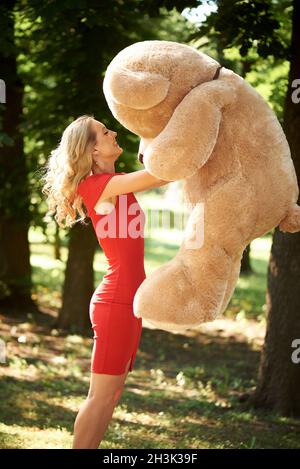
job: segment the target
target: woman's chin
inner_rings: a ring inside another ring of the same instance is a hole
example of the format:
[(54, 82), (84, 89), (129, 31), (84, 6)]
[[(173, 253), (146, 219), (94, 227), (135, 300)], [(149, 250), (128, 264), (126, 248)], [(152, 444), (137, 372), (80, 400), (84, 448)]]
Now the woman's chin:
[(117, 158), (123, 153), (123, 149), (120, 147), (119, 147), (116, 152), (116, 156)]

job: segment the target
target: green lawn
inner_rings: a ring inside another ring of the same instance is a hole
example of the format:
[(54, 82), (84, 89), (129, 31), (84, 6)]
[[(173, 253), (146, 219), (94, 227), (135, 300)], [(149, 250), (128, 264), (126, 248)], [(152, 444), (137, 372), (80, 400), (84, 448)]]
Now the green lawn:
[[(267, 266), (271, 241), (271, 236), (255, 240), (251, 245), (251, 261), (254, 273), (239, 279), (234, 295), (223, 318), (186, 332), (177, 334), (151, 328), (145, 325), (133, 372), (128, 375), (124, 392), (100, 448), (300, 448), (299, 438), (300, 424), (298, 420), (281, 417), (277, 414), (253, 410), (239, 400), (240, 395), (254, 389), (260, 353), (265, 331), (265, 295)], [(8, 360), (0, 369), (1, 377), (0, 448), (71, 448), (73, 424), (80, 405), (88, 392), (90, 357), (93, 339), (76, 335), (65, 335), (60, 331), (49, 328), (51, 317), (55, 316), (61, 301), (61, 287), (67, 252), (63, 247), (61, 261), (52, 260), (52, 247), (45, 243), (41, 235), (32, 229), (30, 233), (33, 275), (36, 286), (35, 295), (45, 314), (45, 320), (37, 322), (30, 316), (18, 320), (0, 315), (0, 336), (6, 343)], [(147, 274), (175, 255), (179, 243), (166, 233), (158, 233), (150, 239), (145, 237), (145, 263)], [(96, 279), (106, 271), (104, 255), (98, 250), (95, 259)]]

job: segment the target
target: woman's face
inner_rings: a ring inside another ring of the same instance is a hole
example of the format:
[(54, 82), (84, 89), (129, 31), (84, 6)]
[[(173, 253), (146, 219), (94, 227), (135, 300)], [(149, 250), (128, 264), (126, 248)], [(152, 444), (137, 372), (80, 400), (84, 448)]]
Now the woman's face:
[(123, 149), (117, 144), (116, 139), (117, 133), (111, 130), (107, 129), (105, 125), (100, 122), (93, 119), (92, 128), (96, 134), (96, 139), (93, 150), (93, 158), (95, 162), (99, 161), (115, 159), (123, 152)]

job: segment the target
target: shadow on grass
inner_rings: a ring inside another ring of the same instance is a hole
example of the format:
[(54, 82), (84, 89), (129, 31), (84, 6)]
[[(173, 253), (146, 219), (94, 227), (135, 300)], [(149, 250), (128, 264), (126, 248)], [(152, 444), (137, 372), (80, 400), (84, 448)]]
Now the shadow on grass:
[(71, 432), (76, 413), (62, 406), (47, 403), (47, 398), (49, 398), (48, 391), (46, 384), (42, 382), (36, 383), (29, 381), (9, 377), (2, 379), (1, 386), (2, 405), (1, 418), (2, 423), (9, 425), (15, 425), (28, 427), (35, 427), (41, 429), (54, 428), (58, 428), (63, 424)]
[[(247, 342), (238, 339), (234, 336), (222, 337), (217, 330), (208, 334), (194, 329), (188, 335), (144, 328), (133, 371), (128, 377), (124, 391), (104, 441), (103, 447), (160, 448), (241, 447), (296, 447), (299, 425), (289, 419), (282, 420), (274, 414), (250, 409), (239, 401), (239, 395), (252, 389), (255, 384), (260, 353)], [(26, 363), (36, 368), (31, 380), (22, 376), (22, 369), (14, 371), (15, 376), (5, 376), (4, 371), (0, 385), (2, 401), (1, 410), (1, 421), (12, 429), (14, 425), (24, 428), (21, 442), (20, 435), (15, 437), (15, 444), (26, 445), (26, 439), (33, 437), (29, 429), (45, 430), (65, 428), (71, 434), (77, 412), (70, 409), (67, 402), (73, 399), (73, 408), (79, 408), (79, 400), (85, 400), (89, 384), (82, 378), (89, 373), (86, 367), (79, 378), (71, 374), (76, 344), (73, 349), (65, 351), (66, 363), (64, 367), (65, 377), (55, 374), (55, 367), (40, 357), (36, 362), (29, 352)], [(42, 334), (42, 326), (38, 326), (43, 346), (53, 355), (64, 346), (66, 338), (60, 336), (47, 340), (47, 330)], [(8, 433), (7, 438), (2, 436), (2, 447), (14, 447), (14, 438)], [(91, 342), (84, 339), (82, 349), (77, 349), (78, 357), (90, 349)], [(137, 419), (128, 422), (127, 414)], [(44, 369), (39, 368), (39, 362), (43, 363)]]

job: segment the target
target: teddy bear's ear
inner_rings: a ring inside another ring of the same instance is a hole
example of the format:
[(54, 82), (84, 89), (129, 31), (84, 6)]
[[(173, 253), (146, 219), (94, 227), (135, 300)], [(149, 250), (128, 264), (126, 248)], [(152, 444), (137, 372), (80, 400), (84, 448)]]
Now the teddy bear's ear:
[(134, 109), (139, 109), (143, 110), (151, 108), (163, 101), (168, 93), (170, 82), (161, 75), (153, 72), (136, 71), (132, 71), (126, 68), (119, 67), (110, 71), (108, 66), (103, 83), (103, 92), (108, 102), (112, 99), (116, 102)]

